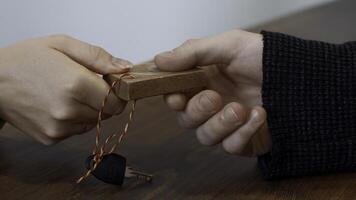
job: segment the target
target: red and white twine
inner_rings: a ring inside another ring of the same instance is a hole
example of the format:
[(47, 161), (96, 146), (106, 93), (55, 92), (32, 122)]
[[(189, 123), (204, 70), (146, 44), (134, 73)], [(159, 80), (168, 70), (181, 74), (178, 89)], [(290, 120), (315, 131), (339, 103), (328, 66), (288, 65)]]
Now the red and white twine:
[[(107, 137), (104, 143), (103, 143), (100, 148), (100, 137), (102, 134), (102, 117), (106, 103), (107, 103), (108, 97), (115, 87), (117, 85), (118, 90), (120, 87), (120, 83), (122, 78), (126, 76), (130, 76), (130, 74), (126, 73), (120, 75), (117, 80), (114, 81), (111, 85), (103, 101), (100, 109), (98, 113), (98, 117), (96, 126), (95, 143), (93, 150), (92, 155), (94, 155), (93, 159), (91, 163), (90, 169), (76, 181), (76, 183), (80, 183), (81, 182), (91, 174), (96, 168), (101, 161), (103, 156), (111, 153), (114, 152), (118, 145), (122, 142), (125, 135), (126, 135), (133, 120), (133, 115), (135, 111), (136, 100), (132, 100), (131, 106), (131, 110), (129, 114), (128, 120), (123, 130), (124, 131), (113, 133)], [(112, 140), (117, 137), (119, 137), (118, 138), (110, 149), (110, 150), (106, 152), (106, 147), (109, 143)]]

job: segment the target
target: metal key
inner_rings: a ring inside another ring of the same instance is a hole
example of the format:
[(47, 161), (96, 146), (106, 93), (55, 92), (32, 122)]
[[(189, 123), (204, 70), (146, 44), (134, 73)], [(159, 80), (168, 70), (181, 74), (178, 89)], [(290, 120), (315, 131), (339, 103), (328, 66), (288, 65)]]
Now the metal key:
[(135, 178), (139, 180), (144, 180), (148, 182), (151, 182), (153, 177), (154, 176), (146, 173), (145, 173), (135, 170), (131, 167), (130, 166), (126, 166), (125, 174), (125, 178)]

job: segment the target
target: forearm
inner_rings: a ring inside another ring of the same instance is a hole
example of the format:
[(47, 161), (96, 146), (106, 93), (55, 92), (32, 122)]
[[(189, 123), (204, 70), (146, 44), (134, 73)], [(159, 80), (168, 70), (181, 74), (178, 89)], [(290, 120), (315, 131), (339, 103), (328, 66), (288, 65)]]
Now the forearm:
[(272, 149), (270, 153), (259, 158), (259, 163), (266, 177), (271, 178), (298, 175), (322, 173), (336, 171), (347, 171), (356, 169), (356, 139), (355, 134), (356, 126), (355, 122), (356, 104), (356, 43), (352, 42), (339, 45), (315, 41), (309, 41), (277, 33), (263, 32), (264, 38), (263, 69), (263, 86), (262, 93), (264, 106), (268, 114), (268, 123), (272, 138)]

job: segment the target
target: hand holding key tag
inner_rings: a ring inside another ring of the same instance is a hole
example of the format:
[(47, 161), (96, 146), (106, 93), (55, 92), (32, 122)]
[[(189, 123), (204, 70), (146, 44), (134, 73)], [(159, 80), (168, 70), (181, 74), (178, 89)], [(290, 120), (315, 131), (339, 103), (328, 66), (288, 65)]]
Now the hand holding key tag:
[[(153, 63), (149, 63), (137, 66), (127, 73), (112, 75), (108, 75), (106, 78), (111, 85), (107, 95), (103, 101), (102, 106), (98, 114), (97, 129), (94, 149), (92, 155), (87, 158), (86, 163), (87, 172), (76, 181), (79, 183), (91, 174), (100, 180), (109, 184), (122, 185), (125, 178), (130, 178), (134, 177), (148, 181), (152, 181), (152, 175), (147, 174), (134, 170), (126, 165), (126, 158), (120, 155), (113, 153), (116, 148), (122, 141), (127, 132), (132, 121), (132, 117), (135, 109), (135, 103), (137, 99), (179, 91), (183, 92), (192, 91), (203, 88), (206, 84), (204, 72), (200, 69), (191, 70), (186, 72), (174, 72), (176, 73), (158, 71), (156, 67)], [(109, 136), (101, 146), (100, 142), (102, 114), (107, 100), (107, 96), (114, 90), (116, 94), (127, 101), (132, 100), (132, 107), (128, 120), (122, 133), (114, 133)], [(114, 141), (110, 150), (106, 151), (106, 146), (109, 145), (110, 141)]]

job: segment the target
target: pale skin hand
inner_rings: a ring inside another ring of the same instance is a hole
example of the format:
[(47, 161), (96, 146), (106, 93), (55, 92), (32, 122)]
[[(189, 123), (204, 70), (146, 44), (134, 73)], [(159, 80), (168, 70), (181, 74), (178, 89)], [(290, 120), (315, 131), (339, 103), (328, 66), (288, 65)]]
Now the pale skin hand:
[(166, 102), (173, 110), (177, 111), (178, 118), (182, 126), (189, 128), (196, 128), (196, 134), (199, 141), (205, 145), (213, 145), (221, 143), (224, 149), (230, 153), (245, 156), (254, 156), (261, 155), (268, 152), (271, 147), (271, 141), (266, 120), (267, 115), (262, 105), (261, 95), (262, 79), (262, 56), (263, 46), (262, 35), (248, 32), (241, 30), (234, 30), (217, 35), (201, 39), (189, 40), (172, 51), (159, 54), (155, 57), (155, 63), (161, 70), (172, 71), (179, 71), (199, 66), (216, 65), (210, 68), (209, 85), (208, 89), (201, 92), (190, 98), (186, 95), (182, 94), (173, 94), (165, 97)]
[[(88, 131), (94, 127), (101, 104), (110, 86), (97, 74), (120, 73), (127, 71), (132, 64), (127, 61), (113, 57), (103, 49), (80, 41), (64, 35), (55, 35), (47, 37), (27, 40), (5, 48), (0, 48), (0, 117), (44, 144), (52, 144), (70, 136)], [(107, 118), (122, 111), (125, 105), (123, 101), (117, 98), (114, 94), (110, 94), (105, 111), (104, 117)]]

